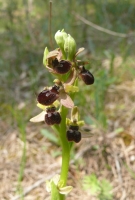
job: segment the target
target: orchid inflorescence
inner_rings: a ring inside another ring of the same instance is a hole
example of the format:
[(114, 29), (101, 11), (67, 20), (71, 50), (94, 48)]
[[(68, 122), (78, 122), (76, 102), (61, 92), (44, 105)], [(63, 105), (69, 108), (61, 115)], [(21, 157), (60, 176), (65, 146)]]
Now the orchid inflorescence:
[[(82, 80), (86, 85), (90, 85), (94, 83), (94, 76), (83, 66), (89, 63), (86, 61), (81, 61), (76, 59), (77, 55), (81, 53), (85, 48), (80, 48), (76, 53), (76, 43), (74, 39), (68, 34), (63, 30), (61, 31), (57, 31), (55, 35), (55, 39), (57, 44), (58, 44), (59, 48), (49, 52), (47, 46), (44, 52), (43, 63), (50, 73), (51, 73), (57, 77), (54, 81), (54, 85), (51, 87), (47, 87), (42, 91), (38, 94), (37, 98), (38, 106), (44, 110), (44, 111), (29, 121), (33, 122), (37, 122), (44, 121), (48, 125), (61, 124), (61, 110), (60, 108), (58, 112), (56, 107), (62, 108), (61, 107), (62, 105), (67, 108), (74, 110), (77, 110), (71, 97), (69, 94), (80, 91), (77, 85), (78, 79), (82, 79)], [(69, 130), (67, 132), (67, 137), (68, 141), (72, 141), (79, 142), (81, 139), (81, 133), (78, 131), (80, 123), (78, 123), (78, 118), (74, 117), (74, 112), (72, 112), (71, 118), (75, 118), (72, 120), (67, 120), (67, 125), (69, 126)]]
[[(47, 185), (48, 191), (52, 191), (52, 200), (55, 195), (57, 191), (59, 200), (66, 198), (60, 195), (64, 195), (71, 191), (72, 186), (66, 186), (68, 170), (70, 156), (70, 152), (73, 142), (78, 143), (84, 135), (80, 132), (80, 127), (84, 125), (84, 121), (80, 119), (78, 107), (74, 105), (74, 93), (79, 92), (78, 81), (81, 79), (86, 85), (90, 85), (94, 83), (94, 76), (84, 67), (89, 62), (85, 61), (78, 60), (77, 57), (85, 48), (80, 48), (76, 52), (76, 43), (73, 37), (72, 37), (63, 30), (61, 31), (56, 31), (55, 38), (58, 48), (54, 50), (49, 52), (47, 46), (44, 51), (43, 63), (46, 68), (51, 74), (55, 76), (54, 83), (51, 87), (45, 87), (37, 96), (37, 105), (42, 111), (41, 113), (34, 117), (29, 120), (32, 122), (40, 122), (44, 121), (48, 125), (52, 127), (57, 133), (61, 142), (62, 150), (62, 162), (61, 175), (57, 177), (57, 182), (54, 177)], [(69, 109), (71, 111), (71, 115), (70, 119), (67, 117)]]

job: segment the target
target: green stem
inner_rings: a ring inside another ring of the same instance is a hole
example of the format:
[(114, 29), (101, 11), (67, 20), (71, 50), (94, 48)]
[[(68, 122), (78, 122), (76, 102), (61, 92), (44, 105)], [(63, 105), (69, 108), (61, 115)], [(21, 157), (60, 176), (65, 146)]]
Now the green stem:
[(66, 122), (67, 110), (66, 108), (62, 106), (62, 120), (61, 125), (60, 134), (62, 149), (62, 162), (61, 175), (60, 180), (63, 181), (63, 186), (65, 186), (66, 185), (67, 177), (68, 170), (69, 166), (70, 152), (69, 143), (66, 137)]
[[(66, 186), (68, 173), (69, 166), (70, 154), (70, 148), (69, 143), (66, 137), (66, 120), (67, 112), (67, 108), (66, 108), (62, 106), (61, 110), (62, 122), (61, 122), (59, 135), (61, 140), (62, 152), (62, 164), (60, 178), (60, 182), (58, 183), (62, 184), (62, 187)], [(59, 197), (60, 195), (60, 200), (64, 200), (65, 199), (65, 195), (60, 194)]]
[[(60, 125), (59, 128), (57, 126), (57, 132), (59, 132), (59, 137), (61, 142), (62, 152), (62, 165), (61, 169), (60, 178), (58, 185), (60, 187), (65, 187), (67, 183), (68, 172), (69, 168), (70, 155), (70, 151), (73, 145), (73, 143), (69, 143), (66, 137), (66, 119), (68, 111), (68, 109), (63, 106), (61, 108), (61, 114), (62, 120)], [(51, 200), (65, 200), (65, 195), (58, 193), (58, 197), (57, 198), (55, 193), (52, 193), (52, 195)], [(76, 81), (75, 83), (76, 87), (78, 85), (78, 81)]]
[[(58, 127), (54, 127), (52, 128), (57, 128), (57, 130), (55, 131), (59, 132), (59, 137), (61, 142), (62, 152), (62, 165), (61, 169), (60, 178), (58, 185), (58, 187), (65, 187), (67, 182), (68, 172), (69, 167), (70, 153), (70, 144), (67, 139), (66, 136), (66, 119), (68, 111), (68, 109), (62, 106), (61, 109), (61, 114), (62, 120), (60, 125), (58, 129)], [(51, 196), (51, 200), (65, 200), (65, 195), (61, 194), (58, 191), (56, 186), (56, 190), (54, 186), (52, 187)], [(57, 193), (56, 191), (57, 189)]]
[[(69, 143), (66, 137), (66, 124), (67, 110), (68, 112), (67, 108), (66, 108), (62, 106), (61, 109), (61, 113), (62, 121), (60, 125), (59, 135), (60, 137), (62, 149), (62, 165), (61, 170), (60, 179), (59, 183), (63, 186), (62, 187), (66, 186), (68, 174), (69, 165), (70, 157), (70, 151), (73, 145), (73, 143)], [(65, 195), (59, 194), (59, 200), (65, 200)], [(79, 82), (76, 82), (76, 86), (78, 83)]]

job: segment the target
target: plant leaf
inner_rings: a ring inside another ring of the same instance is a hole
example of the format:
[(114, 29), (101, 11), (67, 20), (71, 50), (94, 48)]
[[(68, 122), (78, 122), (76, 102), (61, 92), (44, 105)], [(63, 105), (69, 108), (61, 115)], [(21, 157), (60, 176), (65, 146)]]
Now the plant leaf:
[(52, 133), (45, 129), (41, 129), (41, 134), (44, 136), (52, 142), (57, 145), (59, 145), (59, 141), (57, 137)]

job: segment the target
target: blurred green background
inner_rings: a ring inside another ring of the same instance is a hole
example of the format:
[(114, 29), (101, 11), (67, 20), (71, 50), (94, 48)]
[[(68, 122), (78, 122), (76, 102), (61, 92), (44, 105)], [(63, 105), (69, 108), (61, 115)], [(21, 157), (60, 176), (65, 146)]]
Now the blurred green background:
[[(133, 79), (135, 74), (135, 68), (131, 67), (134, 60), (134, 47), (135, 41), (134, 37), (135, 21), (135, 4), (133, 0), (122, 0), (118, 1), (112, 0), (85, 0), (87, 1), (80, 0), (76, 1), (70, 0), (65, 0), (61, 1), (53, 0), (52, 19), (52, 35), (54, 35), (56, 31), (64, 28), (66, 32), (70, 33), (76, 40), (78, 48), (83, 46), (86, 50), (84, 55), (80, 57), (91, 61), (88, 67), (94, 75), (96, 80), (95, 85), (91, 87), (83, 87), (83, 94), (89, 91), (91, 92), (91, 99), (89, 103), (85, 103), (85, 97), (78, 101), (76, 98), (76, 104), (85, 106), (98, 121), (105, 127), (107, 126), (107, 122), (105, 110), (105, 98), (107, 89), (110, 85), (119, 83), (128, 79)], [(27, 121), (31, 115), (34, 105), (35, 93), (38, 93), (41, 87), (51, 84), (52, 78), (44, 68), (42, 64), (43, 51), (46, 45), (50, 50), (49, 37), (49, 1), (45, 0), (7, 0), (3, 1), (0, 1), (0, 19), (0, 37), (1, 41), (0, 60), (0, 75), (1, 83), (0, 88), (1, 100), (1, 117), (9, 124), (14, 123), (15, 110), (20, 103), (24, 103), (26, 105), (22, 112), (24, 112), (23, 117)], [(126, 39), (118, 36), (114, 36), (95, 29), (76, 18), (74, 14), (77, 14), (104, 28), (120, 33), (128, 34)], [(116, 71), (114, 65), (118, 63), (114, 62), (119, 56), (121, 68), (120, 66)], [(109, 63), (106, 68), (104, 64), (104, 60)], [(56, 46), (55, 41), (53, 43), (55, 48)], [(86, 117), (89, 113), (85, 113)], [(82, 111), (84, 111), (84, 106)]]

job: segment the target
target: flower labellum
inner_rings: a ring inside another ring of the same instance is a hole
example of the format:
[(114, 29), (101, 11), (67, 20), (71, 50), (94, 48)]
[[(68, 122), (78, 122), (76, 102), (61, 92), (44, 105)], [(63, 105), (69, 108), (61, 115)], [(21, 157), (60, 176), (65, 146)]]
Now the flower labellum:
[(70, 126), (68, 131), (67, 129), (66, 135), (68, 140), (69, 141), (73, 141), (77, 143), (80, 142), (81, 138), (81, 132), (77, 131), (79, 130), (79, 127), (77, 126)]
[(59, 74), (63, 74), (67, 73), (70, 69), (71, 67), (71, 63), (70, 62), (65, 60), (61, 60), (59, 63), (56, 57), (52, 62), (53, 67), (54, 71), (55, 71)]
[(54, 85), (51, 90), (47, 89), (44, 90), (40, 93), (39, 94), (37, 98), (37, 101), (41, 104), (46, 106), (50, 105), (56, 100), (59, 98), (59, 87), (55, 85)]
[(94, 77), (89, 71), (84, 68), (84, 65), (83, 67), (79, 67), (81, 68), (81, 73), (80, 71), (79, 75), (86, 85), (90, 85), (94, 83)]
[(61, 120), (61, 116), (60, 116), (59, 112), (57, 112), (55, 107), (50, 107), (52, 108), (47, 108), (46, 111), (47, 113), (45, 115), (45, 122), (49, 125), (60, 124)]

